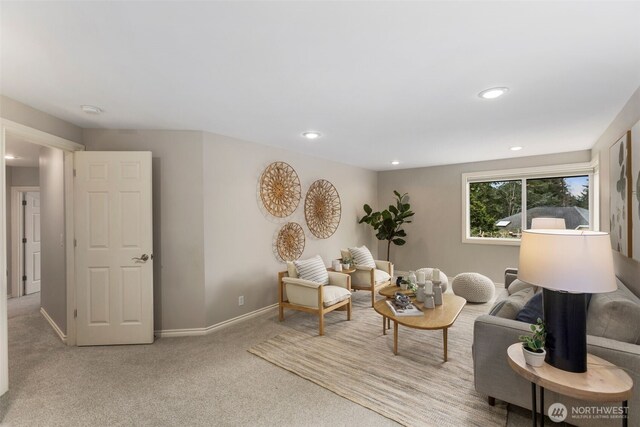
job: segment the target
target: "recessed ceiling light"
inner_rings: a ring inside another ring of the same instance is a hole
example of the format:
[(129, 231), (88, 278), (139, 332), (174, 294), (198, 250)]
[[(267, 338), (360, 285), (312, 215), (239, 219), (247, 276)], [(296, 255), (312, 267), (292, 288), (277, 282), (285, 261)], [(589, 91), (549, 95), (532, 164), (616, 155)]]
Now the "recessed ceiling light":
[(308, 131), (301, 134), (308, 139), (313, 140), (319, 138), (321, 135), (321, 133), (316, 131)]
[(100, 108), (95, 106), (89, 105), (82, 105), (81, 108), (83, 112), (90, 114), (100, 114), (103, 110)]
[(518, 151), (523, 149), (523, 147), (521, 146), (514, 146), (510, 147), (510, 150), (513, 151)]
[(10, 160), (14, 159), (18, 159), (19, 157), (9, 154), (6, 154), (5, 157), (5, 159)]
[(478, 95), (478, 96), (484, 99), (494, 99), (499, 97), (509, 91), (510, 90), (506, 87), (493, 87), (495, 88), (491, 88), (481, 91)]
[(396, 160), (397, 161), (392, 161), (391, 164), (394, 165), (399, 165), (400, 163), (400, 162)]

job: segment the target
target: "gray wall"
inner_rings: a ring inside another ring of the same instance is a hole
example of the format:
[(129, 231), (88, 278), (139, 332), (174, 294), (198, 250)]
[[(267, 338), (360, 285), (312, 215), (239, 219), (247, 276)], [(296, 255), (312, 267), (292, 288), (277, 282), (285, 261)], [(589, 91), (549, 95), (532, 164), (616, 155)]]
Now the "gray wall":
[[(274, 148), (212, 134), (205, 132), (202, 161), (204, 165), (204, 225), (206, 306), (207, 324), (211, 325), (277, 303), (277, 272), (286, 269), (285, 265), (276, 260), (272, 244), (281, 226), (288, 221), (298, 222), (304, 228), (306, 241), (302, 259), (320, 254), (327, 265), (340, 255), (339, 249), (358, 244), (366, 244), (376, 254), (375, 240), (369, 226), (356, 224), (364, 203), (376, 204), (377, 173), (371, 171)], [(295, 212), (287, 219), (276, 219), (264, 212), (258, 194), (258, 180), (264, 168), (274, 161), (286, 161), (297, 171), (302, 187), (302, 200)], [(304, 219), (304, 195), (312, 182), (320, 178), (328, 180), (337, 188), (342, 204), (342, 214), (339, 227), (329, 239), (317, 239), (309, 232)], [(239, 295), (245, 296), (245, 306), (238, 306)]]
[[(577, 152), (461, 164), (380, 172), (378, 178), (378, 199), (381, 207), (385, 207), (393, 201), (393, 190), (409, 193), (412, 210), (416, 212), (413, 223), (405, 226), (408, 237), (406, 245), (400, 247), (392, 245), (391, 259), (399, 270), (412, 270), (422, 267), (438, 267), (450, 277), (462, 272), (473, 271), (486, 275), (496, 282), (503, 283), (504, 268), (518, 266), (519, 247), (498, 245), (462, 243), (462, 222), (463, 214), (461, 177), (463, 173), (572, 163), (589, 161), (591, 157), (589, 150)], [(386, 256), (386, 243), (380, 243), (379, 252), (381, 256)]]
[[(88, 150), (153, 151), (154, 241), (154, 274), (155, 330), (189, 329), (206, 327), (277, 302), (276, 276), (284, 266), (276, 260), (272, 247), (273, 238), (283, 221), (276, 221), (265, 216), (258, 202), (257, 183), (262, 169), (272, 161), (283, 160), (293, 165), (300, 176), (304, 191), (314, 179), (323, 178), (332, 181), (340, 193), (343, 211), (341, 224), (331, 239), (319, 240), (308, 235), (304, 257), (320, 253), (326, 262), (339, 256), (340, 247), (356, 244), (374, 244), (370, 231), (355, 221), (364, 202), (375, 203), (377, 178), (374, 172), (208, 133), (184, 131), (129, 131), (86, 129), (83, 133), (83, 142)], [(297, 222), (304, 224), (301, 206), (293, 216)], [(245, 306), (239, 307), (237, 303), (239, 295), (245, 295)]]
[(84, 129), (83, 142), (89, 151), (151, 151), (153, 160), (154, 300), (154, 321), (156, 330), (205, 327), (204, 286), (203, 192), (202, 132), (190, 131), (139, 131)]
[[(601, 230), (610, 232), (609, 215), (609, 148), (615, 142), (640, 119), (640, 88), (638, 88), (621, 111), (616, 117), (594, 146), (591, 152), (595, 158), (599, 156), (600, 170), (600, 196)], [(614, 251), (614, 261), (617, 275), (629, 286), (633, 288), (636, 294), (640, 295), (640, 264), (632, 259), (625, 257)], [(640, 148), (640, 144), (638, 140), (634, 144), (635, 149)], [(633, 248), (634, 251), (640, 251), (640, 248)]]
[(41, 305), (62, 331), (66, 333), (67, 322), (66, 303), (66, 274), (65, 229), (64, 182), (64, 152), (58, 149), (43, 147), (40, 150), (40, 190), (41, 212)]
[(7, 239), (7, 257), (7, 276), (8, 280), (7, 293), (11, 294), (12, 262), (12, 254), (11, 247), (12, 243), (11, 222), (11, 211), (12, 207), (11, 192), (11, 187), (16, 186), (39, 186), (39, 169), (35, 167), (14, 167), (6, 166), (6, 197)]

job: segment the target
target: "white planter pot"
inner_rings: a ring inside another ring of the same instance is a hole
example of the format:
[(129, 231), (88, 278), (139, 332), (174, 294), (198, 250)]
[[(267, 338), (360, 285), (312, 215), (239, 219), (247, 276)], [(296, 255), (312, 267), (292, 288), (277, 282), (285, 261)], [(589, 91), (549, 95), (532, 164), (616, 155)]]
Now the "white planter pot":
[(540, 353), (530, 351), (523, 346), (523, 352), (526, 363), (531, 366), (535, 367), (539, 367), (543, 365), (545, 361), (546, 351), (544, 350)]

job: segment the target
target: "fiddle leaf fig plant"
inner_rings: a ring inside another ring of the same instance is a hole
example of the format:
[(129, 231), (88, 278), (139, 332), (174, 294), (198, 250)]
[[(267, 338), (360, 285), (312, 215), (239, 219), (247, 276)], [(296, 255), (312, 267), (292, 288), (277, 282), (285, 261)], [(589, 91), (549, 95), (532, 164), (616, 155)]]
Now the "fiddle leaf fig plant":
[(523, 342), (524, 347), (529, 350), (536, 353), (540, 353), (544, 350), (546, 337), (546, 331), (544, 323), (539, 317), (536, 324), (530, 325), (530, 329), (533, 334), (532, 336), (522, 335), (518, 338)]
[(378, 212), (374, 212), (372, 208), (366, 203), (363, 207), (365, 214), (358, 223), (366, 223), (372, 226), (376, 233), (377, 240), (387, 240), (387, 261), (390, 261), (390, 251), (391, 243), (402, 247), (406, 242), (406, 233), (402, 227), (406, 223), (412, 223), (410, 219), (414, 214), (408, 202), (409, 197), (407, 193), (402, 194), (394, 190), (394, 194), (396, 198), (395, 205), (389, 205), (388, 209)]

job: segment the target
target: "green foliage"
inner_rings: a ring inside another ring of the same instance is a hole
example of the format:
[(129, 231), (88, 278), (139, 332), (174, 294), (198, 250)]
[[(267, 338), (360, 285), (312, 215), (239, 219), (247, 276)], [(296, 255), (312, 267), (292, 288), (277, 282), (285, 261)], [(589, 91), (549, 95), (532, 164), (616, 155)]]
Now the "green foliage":
[(530, 325), (530, 329), (533, 334), (532, 336), (523, 335), (519, 336), (519, 340), (524, 343), (524, 347), (533, 352), (537, 352), (539, 353), (544, 349), (546, 337), (546, 331), (544, 323), (539, 317), (536, 324)]
[(389, 205), (388, 209), (378, 212), (374, 212), (372, 208), (366, 203), (363, 207), (365, 214), (358, 223), (366, 223), (372, 226), (376, 233), (377, 240), (387, 240), (388, 244), (387, 251), (387, 262), (389, 259), (389, 255), (391, 243), (402, 247), (406, 242), (406, 233), (401, 227), (406, 223), (411, 223), (410, 219), (414, 214), (410, 207), (407, 193), (401, 194), (397, 191), (393, 191), (396, 198), (395, 205)]
[(509, 237), (500, 235), (502, 233), (495, 224), (498, 220), (515, 214), (521, 211), (521, 181), (500, 181), (472, 183), (470, 186), (470, 220), (471, 236), (496, 237)]

